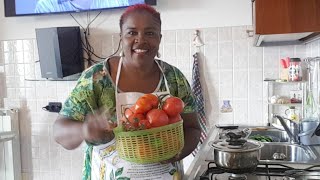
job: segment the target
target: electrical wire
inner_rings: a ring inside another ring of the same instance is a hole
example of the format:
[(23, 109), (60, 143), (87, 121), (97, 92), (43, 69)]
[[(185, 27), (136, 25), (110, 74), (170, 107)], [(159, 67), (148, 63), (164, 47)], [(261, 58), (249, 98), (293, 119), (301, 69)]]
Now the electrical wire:
[[(101, 10), (90, 22), (90, 14), (88, 11), (87, 16), (87, 24), (86, 28), (82, 26), (76, 18), (70, 13), (70, 15), (75, 21), (82, 29), (84, 34), (84, 43), (82, 39), (81, 40), (81, 44), (82, 42), (83, 49), (88, 57), (89, 58), (84, 58), (88, 63), (89, 68), (94, 62), (94, 64), (99, 62), (101, 61), (95, 60), (91, 57), (93, 56), (100, 59), (107, 59), (104, 57), (99, 56), (94, 52), (94, 48), (91, 45), (88, 39), (88, 37), (90, 34), (90, 26), (97, 18), (102, 12)], [(116, 51), (113, 55), (117, 53)], [(118, 47), (117, 51), (118, 51), (119, 47)]]

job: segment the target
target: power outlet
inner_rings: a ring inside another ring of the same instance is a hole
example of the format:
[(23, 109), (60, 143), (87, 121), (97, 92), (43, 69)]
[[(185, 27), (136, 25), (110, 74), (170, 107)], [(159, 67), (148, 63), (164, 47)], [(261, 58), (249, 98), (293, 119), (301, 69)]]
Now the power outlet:
[(60, 102), (49, 102), (49, 104), (47, 106), (43, 107), (43, 109), (48, 111), (51, 112), (58, 112), (56, 113), (60, 112), (60, 111), (62, 107), (62, 103)]

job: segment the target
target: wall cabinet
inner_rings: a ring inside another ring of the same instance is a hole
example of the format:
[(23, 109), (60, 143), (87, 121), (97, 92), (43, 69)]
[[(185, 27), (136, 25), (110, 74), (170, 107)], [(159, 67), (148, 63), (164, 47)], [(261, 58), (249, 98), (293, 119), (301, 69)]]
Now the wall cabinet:
[(256, 45), (260, 46), (265, 45), (271, 45), (276, 42), (277, 45), (282, 44), (297, 44), (302, 43), (320, 34), (320, 0), (252, 0), (253, 18), (254, 29), (256, 36), (255, 35)]

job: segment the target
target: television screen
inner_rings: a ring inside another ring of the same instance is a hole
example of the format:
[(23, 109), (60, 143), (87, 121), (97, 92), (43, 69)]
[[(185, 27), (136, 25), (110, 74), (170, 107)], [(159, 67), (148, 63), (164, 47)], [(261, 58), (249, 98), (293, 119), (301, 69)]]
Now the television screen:
[(85, 11), (104, 10), (108, 9), (121, 8), (136, 4), (141, 4), (143, 3), (151, 5), (156, 5), (156, 0), (4, 0), (5, 8), (5, 16), (8, 17), (14, 16), (37, 15), (41, 14), (62, 13), (82, 12)]

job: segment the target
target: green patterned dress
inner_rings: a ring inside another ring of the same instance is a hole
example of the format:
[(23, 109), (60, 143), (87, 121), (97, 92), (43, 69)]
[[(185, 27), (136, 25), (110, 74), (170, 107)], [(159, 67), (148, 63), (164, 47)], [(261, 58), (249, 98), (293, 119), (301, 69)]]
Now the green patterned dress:
[[(102, 107), (107, 110), (112, 116), (112, 121), (116, 122), (115, 84), (114, 84), (109, 73), (106, 69), (109, 69), (108, 63), (101, 62), (85, 70), (79, 79), (75, 88), (74, 88), (64, 104), (60, 114), (79, 121), (84, 121), (85, 115), (93, 111)], [(190, 86), (185, 77), (179, 69), (160, 60), (156, 60), (160, 65), (167, 80), (171, 95), (181, 98), (185, 104), (184, 112), (186, 113), (195, 111), (195, 101)], [(83, 180), (90, 180), (91, 170), (91, 155), (93, 144), (87, 144), (85, 151), (85, 159), (83, 171)], [(164, 81), (162, 79), (159, 91), (165, 91), (166, 89)], [(106, 67), (104, 69), (104, 63)]]

